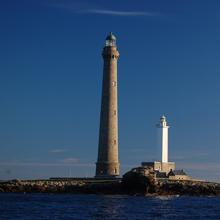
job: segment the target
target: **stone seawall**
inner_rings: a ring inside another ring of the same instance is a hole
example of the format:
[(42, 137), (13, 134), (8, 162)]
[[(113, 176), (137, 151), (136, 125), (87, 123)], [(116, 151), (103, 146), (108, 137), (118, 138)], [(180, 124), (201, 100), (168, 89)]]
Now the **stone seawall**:
[(220, 196), (220, 185), (219, 183), (207, 182), (202, 181), (184, 180), (180, 181), (170, 180), (160, 180), (155, 188), (156, 188), (156, 193), (160, 194), (161, 195), (177, 195), (175, 194), (182, 195), (189, 195), (198, 196), (203, 195), (216, 196)]
[(0, 192), (9, 192), (36, 193), (38, 192), (43, 193), (74, 193), (95, 194), (120, 194), (121, 190), (121, 188), (120, 179), (110, 180), (98, 180), (90, 178), (89, 179), (77, 178), (79, 179), (57, 178), (59, 179), (41, 180), (14, 180), (10, 181), (0, 182)]
[(116, 194), (139, 195), (151, 196), (156, 195), (188, 195), (199, 196), (203, 195), (216, 196), (220, 196), (220, 184), (218, 183), (207, 182), (197, 181), (182, 181), (160, 180), (153, 180), (148, 177), (140, 177), (142, 178), (136, 176), (135, 178), (108, 180), (86, 179), (45, 180), (15, 180), (3, 182), (0, 182), (0, 192), (31, 193), (61, 193), (84, 194)]

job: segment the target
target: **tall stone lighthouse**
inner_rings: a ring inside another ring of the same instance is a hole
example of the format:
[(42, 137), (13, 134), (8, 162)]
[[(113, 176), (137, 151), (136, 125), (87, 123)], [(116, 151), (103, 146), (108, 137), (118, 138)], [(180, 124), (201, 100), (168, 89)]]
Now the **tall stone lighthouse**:
[(118, 112), (117, 89), (117, 62), (119, 57), (119, 53), (117, 49), (116, 42), (116, 37), (111, 33), (107, 37), (105, 43), (102, 54), (104, 61), (103, 75), (102, 90), (102, 95), (101, 108), (100, 119), (99, 138), (98, 153), (98, 157), (96, 165), (96, 177), (99, 178), (105, 177), (108, 178), (119, 176), (118, 144)]

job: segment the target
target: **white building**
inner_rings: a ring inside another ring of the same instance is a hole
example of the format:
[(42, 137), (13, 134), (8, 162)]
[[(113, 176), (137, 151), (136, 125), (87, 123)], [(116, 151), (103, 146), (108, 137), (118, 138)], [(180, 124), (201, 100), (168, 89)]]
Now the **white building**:
[(173, 162), (169, 162), (168, 157), (168, 131), (169, 127), (166, 120), (166, 118), (164, 115), (160, 117), (160, 121), (157, 125), (158, 130), (159, 134), (159, 141), (161, 149), (161, 159), (160, 161), (148, 162), (142, 162), (142, 166), (146, 167), (149, 166), (153, 167), (155, 171), (164, 172), (167, 174), (171, 171), (169, 170), (175, 170), (175, 163)]
[(162, 163), (167, 163), (168, 161), (168, 131), (169, 127), (166, 120), (166, 118), (163, 114), (163, 116), (161, 116), (159, 124), (157, 124), (158, 131), (159, 135), (159, 144), (161, 148), (162, 156)]

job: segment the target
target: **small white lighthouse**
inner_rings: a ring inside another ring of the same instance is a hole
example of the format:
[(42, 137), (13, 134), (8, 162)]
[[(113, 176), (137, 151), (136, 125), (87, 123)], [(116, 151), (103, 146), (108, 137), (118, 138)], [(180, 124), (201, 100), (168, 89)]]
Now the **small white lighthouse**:
[(166, 118), (163, 114), (160, 119), (160, 123), (158, 124), (157, 125), (159, 132), (159, 141), (162, 151), (162, 163), (168, 163), (168, 131), (169, 127), (166, 120)]
[(175, 170), (175, 162), (169, 162), (168, 157), (168, 131), (169, 127), (166, 120), (166, 118), (164, 115), (160, 117), (160, 121), (157, 125), (159, 136), (159, 142), (162, 152), (162, 160), (158, 161), (150, 162), (142, 162), (142, 166), (145, 167), (153, 167), (154, 171), (164, 172), (164, 173), (168, 174), (171, 170)]

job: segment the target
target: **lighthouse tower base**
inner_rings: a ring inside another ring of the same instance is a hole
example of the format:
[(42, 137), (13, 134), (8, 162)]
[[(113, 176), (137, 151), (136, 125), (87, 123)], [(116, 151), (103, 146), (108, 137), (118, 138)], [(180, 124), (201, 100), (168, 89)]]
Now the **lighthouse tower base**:
[(165, 172), (167, 175), (170, 171), (171, 170), (175, 170), (175, 162), (165, 162), (167, 163), (163, 162), (155, 161), (153, 162), (143, 162), (141, 163), (142, 167), (152, 167), (154, 171)]

